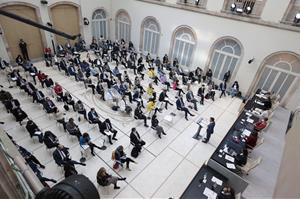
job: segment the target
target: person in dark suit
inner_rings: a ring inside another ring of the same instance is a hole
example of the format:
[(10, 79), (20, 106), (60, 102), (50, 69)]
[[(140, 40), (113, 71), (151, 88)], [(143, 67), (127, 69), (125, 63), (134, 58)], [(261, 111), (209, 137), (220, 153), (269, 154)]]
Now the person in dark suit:
[(134, 118), (140, 120), (144, 120), (144, 126), (147, 127), (148, 127), (147, 122), (147, 118), (143, 113), (141, 109), (141, 105), (139, 102), (135, 110), (134, 111)]
[(12, 113), (15, 109), (20, 107), (20, 104), (18, 100), (16, 99), (11, 99), (13, 100), (8, 100), (4, 102), (4, 104), (6, 108), (8, 113), (10, 112)]
[(66, 76), (68, 73), (68, 69), (66, 61), (63, 59), (62, 59), (59, 64), (58, 67), (59, 71), (61, 71), (61, 70), (65, 71)]
[[(109, 143), (112, 144), (114, 143), (112, 143), (112, 139), (115, 140), (117, 140), (116, 136), (117, 134), (117, 130), (113, 129), (113, 128), (109, 119), (106, 119), (105, 121), (101, 123), (100, 128), (100, 132), (104, 135), (106, 135), (109, 139)], [(111, 138), (111, 135), (107, 135), (105, 132), (105, 131), (109, 131), (113, 133), (113, 135)]]
[(140, 153), (141, 150), (143, 145), (144, 146), (146, 144), (145, 141), (142, 140), (139, 134), (136, 129), (137, 128), (132, 128), (130, 135), (130, 142), (137, 148)]
[(247, 164), (248, 151), (245, 147), (242, 152), (235, 157), (236, 164), (240, 166), (243, 166)]
[(89, 112), (88, 113), (88, 118), (90, 123), (94, 124), (98, 124), (100, 130), (101, 126), (101, 122), (97, 113), (94, 108), (91, 108)]
[(35, 156), (26, 149), (23, 147), (16, 144), (16, 146), (18, 150), (22, 156), (26, 161), (27, 162), (31, 161), (38, 165), (42, 168), (44, 168), (46, 167), (42, 164), (41, 163)]
[(70, 158), (69, 149), (70, 148), (64, 147), (64, 146), (60, 144), (57, 148), (53, 153), (53, 157), (55, 161), (55, 163), (59, 166), (63, 166), (67, 164), (78, 164), (84, 166), (86, 166), (86, 164), (75, 161)]
[(50, 149), (58, 146), (59, 144), (58, 138), (50, 131), (46, 131), (44, 135), (44, 139), (43, 137), (44, 143), (48, 149)]
[(19, 122), (20, 125), (22, 125), (22, 121), (28, 117), (26, 113), (19, 107), (15, 109), (14, 108), (13, 112), (12, 112), (15, 117), (17, 122)]
[(47, 113), (57, 113), (59, 112), (58, 109), (53, 102), (49, 97), (46, 97), (44, 102), (43, 103), (44, 109), (45, 109)]
[(200, 98), (200, 104), (204, 105), (204, 100), (205, 90), (205, 86), (203, 83), (202, 86), (198, 89), (198, 93), (197, 94)]
[(225, 81), (223, 82), (221, 82), (219, 86), (221, 88), (219, 88), (221, 92), (220, 97), (220, 98), (224, 95), (226, 98), (226, 90), (227, 86)]
[(185, 106), (182, 96), (179, 96), (177, 100), (176, 99), (176, 104), (177, 110), (184, 111), (185, 113), (185, 119), (188, 120), (187, 115), (188, 117), (188, 113), (190, 116), (195, 116), (191, 113), (190, 113), (189, 109), (186, 107)]
[(21, 52), (24, 59), (25, 60), (30, 60), (28, 55), (27, 44), (23, 39), (20, 39), (19, 45), (20, 49)]
[(226, 84), (227, 82), (230, 78), (231, 74), (231, 72), (229, 69), (224, 75), (223, 80)]
[(189, 85), (187, 90), (186, 97), (187, 101), (193, 103), (195, 111), (196, 110), (197, 112), (197, 102), (198, 102), (195, 98), (193, 92), (190, 88), (190, 85)]
[(77, 126), (74, 122), (74, 119), (73, 118), (69, 118), (69, 120), (66, 124), (66, 129), (69, 134), (77, 137), (78, 141), (80, 140), (81, 135), (82, 135), (80, 130), (78, 126), (78, 124)]
[(40, 143), (43, 143), (43, 134), (36, 124), (31, 120), (28, 120), (27, 125), (26, 123), (26, 128), (30, 135), (30, 137), (34, 137), (34, 136), (38, 137)]
[(210, 122), (207, 127), (206, 134), (207, 132), (206, 136), (207, 137), (203, 139), (202, 142), (204, 143), (208, 143), (209, 139), (210, 139), (211, 135), (212, 134), (214, 133), (215, 121), (216, 120), (212, 117), (210, 117)]
[(34, 92), (33, 93), (33, 104), (36, 100), (36, 102), (43, 104), (45, 97), (45, 96), (42, 91), (39, 90), (35, 88)]
[(75, 103), (73, 99), (72, 98), (72, 97), (68, 91), (66, 92), (65, 93), (62, 98), (64, 102), (68, 105), (71, 105), (74, 111), (75, 111)]
[(169, 103), (172, 107), (173, 105), (168, 99), (167, 90), (166, 89), (162, 89), (164, 90), (160, 93), (159, 98), (159, 102), (165, 102), (165, 108), (166, 110)]
[(156, 114), (153, 114), (152, 118), (151, 119), (151, 128), (155, 129), (157, 134), (159, 138), (161, 138), (161, 134), (166, 135), (166, 133), (164, 131), (163, 127), (159, 125), (159, 122), (157, 118)]

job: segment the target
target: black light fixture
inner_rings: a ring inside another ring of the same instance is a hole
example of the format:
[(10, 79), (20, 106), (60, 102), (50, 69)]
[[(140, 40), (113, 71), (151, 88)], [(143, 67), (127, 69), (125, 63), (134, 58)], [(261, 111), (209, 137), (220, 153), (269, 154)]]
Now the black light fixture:
[(295, 15), (294, 22), (295, 23), (299, 23), (300, 21), (300, 13), (298, 13)]
[(248, 5), (245, 9), (245, 13), (248, 14), (250, 14), (252, 12), (252, 8), (249, 6)]
[(85, 25), (89, 25), (89, 20), (85, 17), (83, 18), (84, 24)]
[(237, 4), (233, 3), (231, 5), (231, 10), (232, 12), (235, 11), (236, 7), (236, 5)]
[(41, 4), (48, 4), (48, 1), (46, 0), (41, 0), (41, 2), (40, 0)]
[(248, 64), (251, 64), (255, 59), (256, 58), (251, 58), (253, 59), (248, 60)]
[(200, 0), (195, 0), (195, 5), (197, 5), (198, 7)]

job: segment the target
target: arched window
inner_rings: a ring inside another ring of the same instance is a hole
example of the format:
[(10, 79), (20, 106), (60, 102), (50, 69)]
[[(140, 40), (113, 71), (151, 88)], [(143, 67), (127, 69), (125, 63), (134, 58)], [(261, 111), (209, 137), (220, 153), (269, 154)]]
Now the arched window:
[(130, 41), (130, 35), (131, 27), (129, 15), (124, 11), (122, 11), (118, 13), (116, 17), (116, 25), (117, 23), (116, 29), (117, 35), (116, 35), (118, 40), (124, 39), (126, 42)]
[(213, 46), (212, 56), (209, 67), (210, 67), (213, 73), (213, 77), (219, 80), (223, 80), (224, 75), (229, 69), (232, 75), (233, 74), (237, 68), (238, 65), (241, 57), (242, 52), (241, 47), (235, 40), (231, 39), (223, 39), (219, 41)]
[(191, 29), (184, 27), (182, 27), (177, 30), (174, 37), (173, 42), (172, 59), (178, 58), (179, 65), (184, 66), (190, 66), (192, 59), (193, 52), (195, 48), (196, 40), (194, 35)]
[(94, 37), (96, 38), (100, 38), (101, 34), (106, 40), (108, 35), (107, 22), (107, 17), (105, 11), (101, 9), (94, 11), (92, 18), (92, 32)]
[(157, 55), (158, 53), (158, 49), (160, 37), (160, 30), (159, 25), (154, 18), (147, 18), (143, 23), (142, 25), (143, 33), (142, 47), (144, 54), (145, 54), (149, 53), (153, 55)]
[(279, 95), (283, 98), (289, 90), (300, 77), (300, 59), (293, 54), (285, 53), (278, 53), (273, 55), (267, 59), (264, 63), (263, 68), (260, 74), (258, 82), (256, 86), (256, 90), (260, 88), (267, 91), (272, 91)]

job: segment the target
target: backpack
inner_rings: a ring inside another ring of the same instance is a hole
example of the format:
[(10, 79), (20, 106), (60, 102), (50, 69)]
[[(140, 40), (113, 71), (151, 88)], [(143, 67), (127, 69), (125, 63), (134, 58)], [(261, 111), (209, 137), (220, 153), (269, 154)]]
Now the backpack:
[(133, 147), (132, 151), (131, 152), (131, 156), (135, 158), (137, 158), (139, 154), (139, 151), (137, 147)]

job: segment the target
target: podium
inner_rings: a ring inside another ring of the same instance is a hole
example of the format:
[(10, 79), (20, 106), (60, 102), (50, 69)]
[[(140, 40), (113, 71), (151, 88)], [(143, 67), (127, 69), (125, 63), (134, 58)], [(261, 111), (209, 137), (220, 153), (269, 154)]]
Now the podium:
[(202, 139), (202, 136), (200, 134), (201, 130), (203, 127), (204, 126), (208, 125), (207, 124), (203, 122), (205, 121), (204, 118), (201, 117), (197, 122), (198, 126), (199, 124), (198, 129), (196, 133), (193, 137), (194, 139), (198, 140)]

